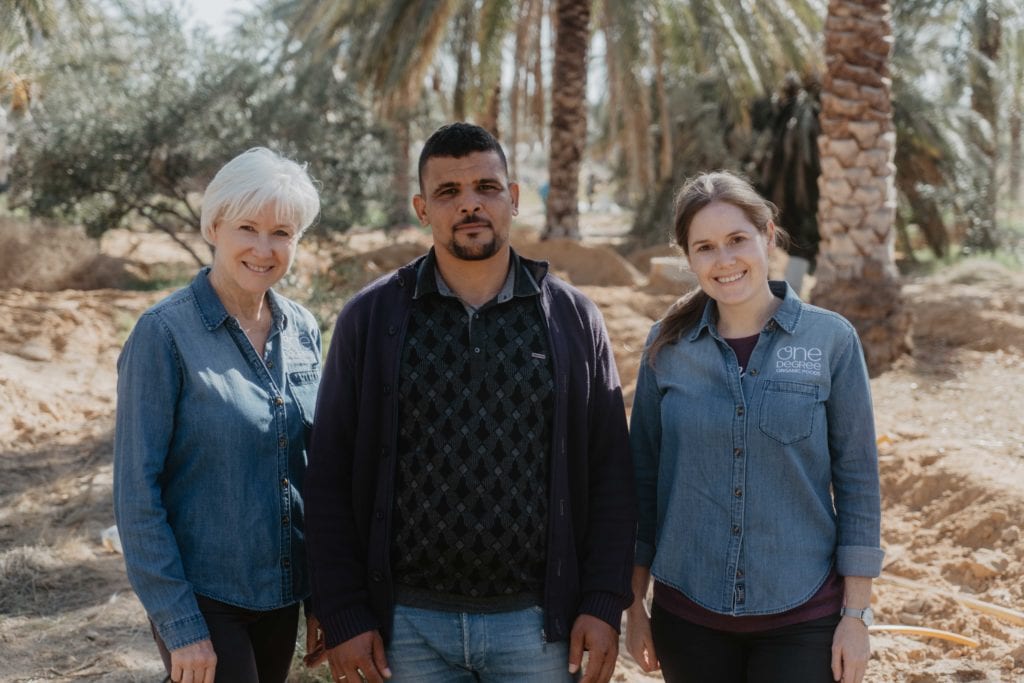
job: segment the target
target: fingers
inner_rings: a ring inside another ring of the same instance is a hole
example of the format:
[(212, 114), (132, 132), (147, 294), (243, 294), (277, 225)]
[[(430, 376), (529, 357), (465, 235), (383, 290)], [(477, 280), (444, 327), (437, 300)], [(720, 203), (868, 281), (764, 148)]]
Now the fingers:
[[(383, 683), (384, 679), (390, 677), (391, 673), (387, 666), (383, 651), (383, 640), (377, 631), (363, 633), (328, 650), (327, 655), (333, 678), (337, 681), (344, 680), (348, 683), (359, 683), (364, 680), (368, 683)], [(378, 668), (378, 662), (383, 665)]]
[(626, 643), (627, 651), (646, 673), (650, 673), (660, 668), (660, 664), (657, 659), (653, 643), (649, 618), (644, 614), (637, 614), (632, 612), (627, 616)]
[(171, 680), (176, 683), (213, 683), (214, 681), (217, 658), (211, 641), (207, 639), (171, 651)]
[(569, 672), (573, 674), (579, 671), (584, 649), (589, 652), (589, 660), (581, 679), (581, 683), (607, 683), (614, 671), (614, 667), (618, 652), (618, 634), (610, 625), (591, 615), (583, 614), (578, 617), (573, 627), (570, 638), (569, 665)]
[(650, 673), (660, 668), (660, 664), (657, 659), (652, 643), (645, 640), (638, 643), (632, 642), (628, 644), (627, 649), (630, 654), (639, 665), (644, 672)]
[(843, 672), (842, 657), (842, 649), (837, 645), (833, 643), (831, 658), (831, 668), (834, 681), (841, 681)]
[(589, 655), (587, 664), (579, 683), (607, 683), (613, 674), (618, 652), (617, 644), (611, 647), (592, 647), (588, 649)]
[(379, 633), (375, 631), (372, 643), (372, 648), (371, 652), (374, 665), (378, 671), (382, 674), (384, 678), (391, 678), (392, 674), (388, 666), (383, 640)]
[(579, 672), (582, 661), (584, 647), (583, 638), (583, 633), (579, 630), (574, 628), (571, 634), (568, 664), (568, 670), (571, 675)]

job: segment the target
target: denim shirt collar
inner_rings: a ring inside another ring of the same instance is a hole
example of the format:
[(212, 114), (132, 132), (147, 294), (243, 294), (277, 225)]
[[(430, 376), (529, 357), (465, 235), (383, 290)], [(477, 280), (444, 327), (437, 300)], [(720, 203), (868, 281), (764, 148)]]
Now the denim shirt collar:
[[(201, 319), (208, 330), (213, 331), (231, 317), (209, 280), (210, 266), (206, 266), (197, 273), (190, 286)], [(271, 312), (274, 329), (285, 330), (289, 322), (283, 310), (278, 296), (272, 289), (267, 291), (267, 296)]]
[[(784, 281), (769, 281), (769, 286), (773, 295), (783, 299), (781, 304), (766, 325), (769, 329), (773, 326), (777, 326), (789, 334), (793, 334), (798, 324), (801, 313), (801, 301), (793, 289)], [(697, 341), (704, 329), (717, 338), (717, 307), (714, 300), (709, 300), (705, 306), (701, 320), (694, 328), (687, 339), (692, 342)]]

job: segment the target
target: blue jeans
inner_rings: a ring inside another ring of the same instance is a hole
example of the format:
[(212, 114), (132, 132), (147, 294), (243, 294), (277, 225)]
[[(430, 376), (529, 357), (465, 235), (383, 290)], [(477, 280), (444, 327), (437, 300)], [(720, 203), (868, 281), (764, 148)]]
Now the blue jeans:
[(387, 651), (388, 661), (395, 683), (520, 683), (527, 680), (533, 683), (567, 683), (576, 679), (568, 673), (568, 642), (549, 643), (544, 640), (542, 608), (532, 607), (517, 611), (487, 614), (436, 611), (396, 605), (392, 639)]

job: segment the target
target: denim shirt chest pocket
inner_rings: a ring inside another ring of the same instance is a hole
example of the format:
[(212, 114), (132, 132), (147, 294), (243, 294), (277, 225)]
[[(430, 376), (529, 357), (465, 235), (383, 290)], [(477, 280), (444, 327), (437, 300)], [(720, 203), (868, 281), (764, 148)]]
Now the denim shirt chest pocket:
[(758, 427), (763, 434), (785, 445), (790, 445), (810, 437), (814, 430), (819, 398), (819, 386), (814, 384), (784, 380), (765, 380), (760, 401)]
[(283, 339), (283, 348), (287, 371), (287, 383), (289, 391), (298, 408), (300, 414), (307, 427), (312, 426), (321, 371), (320, 361), (315, 342), (307, 332), (303, 331), (296, 336)]

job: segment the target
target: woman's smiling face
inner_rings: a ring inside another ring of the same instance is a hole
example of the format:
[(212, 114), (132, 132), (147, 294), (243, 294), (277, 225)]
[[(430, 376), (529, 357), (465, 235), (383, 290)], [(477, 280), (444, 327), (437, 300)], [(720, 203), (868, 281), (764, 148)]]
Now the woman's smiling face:
[(769, 221), (767, 233), (760, 231), (740, 208), (725, 202), (712, 202), (695, 214), (688, 229), (686, 250), (691, 269), (697, 277), (702, 290), (721, 305), (743, 304), (764, 293), (768, 276), (768, 256), (774, 242), (774, 225)]

